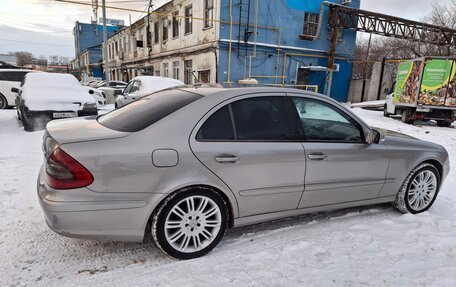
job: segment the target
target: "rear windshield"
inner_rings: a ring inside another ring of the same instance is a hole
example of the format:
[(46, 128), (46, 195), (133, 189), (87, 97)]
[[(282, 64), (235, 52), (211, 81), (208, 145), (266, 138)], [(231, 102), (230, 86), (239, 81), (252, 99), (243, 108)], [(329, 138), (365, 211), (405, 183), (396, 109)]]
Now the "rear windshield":
[(108, 128), (119, 131), (130, 132), (137, 132), (149, 126), (185, 106), (201, 98), (201, 95), (179, 90), (168, 90), (155, 93), (132, 103), (117, 110), (115, 110), (98, 118), (99, 123)]

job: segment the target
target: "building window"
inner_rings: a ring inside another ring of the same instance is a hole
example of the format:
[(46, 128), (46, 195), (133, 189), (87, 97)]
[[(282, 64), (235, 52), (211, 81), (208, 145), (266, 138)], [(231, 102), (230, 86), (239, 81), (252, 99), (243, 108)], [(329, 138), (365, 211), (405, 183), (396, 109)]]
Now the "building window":
[(193, 69), (192, 60), (188, 60), (184, 61), (184, 83), (188, 85), (194, 84), (193, 83), (193, 73), (192, 75)]
[(314, 38), (312, 37), (317, 35), (319, 18), (319, 14), (307, 12), (305, 12), (304, 18), (304, 22), (303, 33), (301, 36), (302, 39), (311, 40)]
[(181, 64), (177, 61), (175, 62), (173, 62), (173, 78), (179, 80), (179, 64)]
[(210, 83), (210, 70), (205, 70), (203, 71), (199, 71), (198, 74), (198, 82), (201, 83)]
[(213, 27), (213, 23), (214, 1), (212, 0), (204, 0), (204, 28), (208, 28)]
[(154, 43), (157, 44), (159, 43), (159, 22), (155, 22), (154, 25)]
[(167, 42), (168, 38), (168, 23), (169, 25), (168, 21), (169, 21), (167, 17), (164, 17), (162, 20), (163, 27), (162, 31), (163, 33), (162, 37), (163, 43)]
[(154, 74), (154, 75), (159, 77), (160, 75), (160, 67), (159, 65), (157, 69), (155, 69)]
[(169, 64), (167, 63), (163, 63), (163, 77), (169, 77), (169, 72), (168, 67), (169, 69)]
[(192, 5), (185, 7), (185, 34), (191, 34), (192, 32), (193, 14)]
[(172, 32), (173, 38), (177, 38), (179, 35), (179, 25), (178, 12), (176, 12), (173, 14), (172, 21), (173, 30)]

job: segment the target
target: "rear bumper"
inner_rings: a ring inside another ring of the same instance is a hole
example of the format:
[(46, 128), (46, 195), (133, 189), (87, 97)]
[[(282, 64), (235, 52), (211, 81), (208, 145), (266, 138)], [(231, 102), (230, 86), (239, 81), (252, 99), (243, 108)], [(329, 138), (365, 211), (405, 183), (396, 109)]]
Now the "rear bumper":
[[(115, 198), (109, 200), (109, 195), (97, 193), (85, 188), (69, 190), (55, 190), (49, 187), (45, 181), (44, 176), (44, 169), (42, 168), (38, 177), (37, 188), (38, 198), (44, 214), (45, 220), (50, 229), (63, 236), (79, 238), (115, 241), (125, 241), (142, 242), (144, 239), (145, 231), (151, 211), (147, 200), (119, 200)], [(155, 197), (161, 197), (161, 195), (152, 195), (152, 199)], [(119, 197), (119, 195), (114, 195), (114, 197)]]

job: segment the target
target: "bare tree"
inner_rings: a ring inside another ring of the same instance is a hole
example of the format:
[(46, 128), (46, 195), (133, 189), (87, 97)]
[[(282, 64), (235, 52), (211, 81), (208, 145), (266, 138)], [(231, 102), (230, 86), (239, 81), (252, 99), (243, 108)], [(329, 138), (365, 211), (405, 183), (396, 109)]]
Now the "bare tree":
[(16, 52), (13, 54), (17, 57), (16, 58), (17, 65), (22, 66), (26, 65), (27, 64), (31, 64), (33, 60), (33, 54), (29, 52), (23, 51), (19, 51), (21, 52)]
[[(368, 62), (363, 62), (366, 58), (366, 54), (368, 49), (366, 40), (358, 41), (355, 53), (355, 59), (359, 60), (354, 66), (352, 79), (363, 79), (365, 74), (368, 79), (371, 76), (373, 63), (381, 61), (383, 58), (390, 59), (411, 59), (426, 56), (447, 56), (456, 54), (456, 47), (440, 46), (400, 39), (375, 36), (372, 41), (369, 49)], [(432, 6), (432, 9), (429, 14), (424, 17), (419, 21), (435, 25), (456, 29), (456, 0), (452, 0), (452, 3), (448, 5), (441, 5), (435, 2)]]

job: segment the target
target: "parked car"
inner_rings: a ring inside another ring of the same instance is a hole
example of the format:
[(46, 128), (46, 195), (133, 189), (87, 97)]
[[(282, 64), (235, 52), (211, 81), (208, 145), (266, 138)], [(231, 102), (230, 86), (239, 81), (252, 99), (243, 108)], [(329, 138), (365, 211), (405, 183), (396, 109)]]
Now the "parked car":
[(33, 131), (36, 127), (44, 125), (49, 121), (53, 119), (95, 115), (98, 114), (97, 107), (94, 99), (83, 86), (79, 83), (75, 77), (69, 74), (47, 73), (29, 73), (24, 78), (19, 88), (12, 88), (11, 91), (16, 93), (17, 118), (22, 121), (25, 130)]
[(15, 104), (15, 93), (11, 92), (11, 88), (18, 88), (24, 77), (27, 73), (32, 72), (32, 70), (18, 69), (0, 69), (0, 109), (4, 109), (9, 107), (13, 107)]
[(52, 230), (64, 236), (110, 240), (140, 241), (153, 239), (162, 250), (171, 256), (182, 259), (194, 258), (206, 254), (220, 242), (227, 228), (257, 223), (312, 212), (391, 202), (401, 212), (413, 214), (423, 212), (431, 207), (449, 171), (448, 153), (442, 146), (416, 139), (400, 133), (372, 128), (344, 106), (329, 98), (313, 92), (281, 88), (244, 88), (240, 89), (196, 88), (178, 88), (161, 91), (94, 119), (76, 119), (53, 121), (47, 125), (43, 143), (45, 160), (38, 177), (38, 195), (47, 223)]
[(158, 91), (172, 87), (182, 86), (186, 84), (178, 80), (170, 78), (151, 76), (139, 76), (132, 79), (128, 84), (123, 91), (122, 95), (118, 95), (115, 102), (115, 108), (119, 108), (145, 96)]
[(106, 103), (106, 97), (105, 92), (95, 88), (84, 86), (82, 87), (87, 90), (89, 94), (93, 97), (96, 102), (98, 108), (104, 106)]

